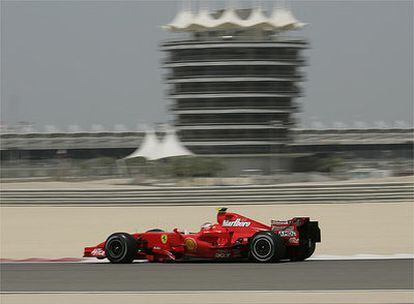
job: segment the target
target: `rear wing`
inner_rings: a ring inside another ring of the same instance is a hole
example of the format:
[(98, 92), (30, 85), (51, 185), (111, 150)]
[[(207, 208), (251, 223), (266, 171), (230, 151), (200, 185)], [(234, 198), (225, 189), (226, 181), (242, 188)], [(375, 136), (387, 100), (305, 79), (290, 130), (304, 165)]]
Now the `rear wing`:
[(309, 239), (316, 243), (321, 241), (321, 235), (319, 226), (318, 221), (311, 221), (309, 217), (296, 217), (289, 220), (282, 221), (280, 220), (271, 220), (271, 231), (278, 231), (282, 230), (293, 229), (299, 232), (299, 238), (303, 240)]

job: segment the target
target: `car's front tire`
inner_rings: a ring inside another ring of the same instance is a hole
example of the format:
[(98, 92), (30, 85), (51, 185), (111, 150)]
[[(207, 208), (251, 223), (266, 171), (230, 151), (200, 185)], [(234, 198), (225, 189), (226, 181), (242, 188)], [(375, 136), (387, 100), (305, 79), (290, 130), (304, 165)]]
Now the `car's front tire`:
[(137, 245), (136, 241), (130, 234), (126, 233), (114, 233), (107, 238), (105, 245), (105, 254), (108, 259), (111, 263), (132, 263), (135, 257), (137, 250)]
[(282, 238), (278, 235), (271, 231), (263, 231), (255, 234), (252, 238), (250, 242), (249, 255), (250, 259), (256, 262), (261, 262), (263, 263), (277, 261), (281, 259), (285, 256), (286, 248)]

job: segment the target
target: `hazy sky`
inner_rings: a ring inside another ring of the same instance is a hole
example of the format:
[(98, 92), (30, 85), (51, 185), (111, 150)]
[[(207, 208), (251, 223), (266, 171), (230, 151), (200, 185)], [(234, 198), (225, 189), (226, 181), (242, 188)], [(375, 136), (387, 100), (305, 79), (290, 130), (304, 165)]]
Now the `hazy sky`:
[[(73, 124), (78, 124), (87, 130), (94, 124), (101, 124), (111, 130), (115, 124), (123, 124), (133, 129), (139, 123), (167, 122), (170, 118), (167, 111), (166, 85), (162, 84), (160, 42), (170, 36), (159, 27), (171, 21), (182, 2), (178, 1), (1, 1), (1, 123), (13, 123), (17, 121), (30, 121), (39, 129), (50, 123), (64, 129)], [(307, 125), (313, 120), (319, 120), (330, 126), (336, 120), (352, 125), (356, 121), (364, 121), (371, 125), (377, 121), (384, 121), (391, 126), (393, 122), (403, 120), (413, 126), (413, 1), (313, 1), (289, 1), (296, 17), (309, 25), (298, 33), (310, 40), (311, 48), (306, 53), (309, 65), (305, 68), (307, 79), (303, 86), (305, 96), (299, 100), (303, 104), (301, 121)], [(262, 3), (265, 8), (270, 8), (275, 1), (232, 1), (238, 5), (245, 7), (251, 3)], [(217, 8), (225, 6), (223, 1), (210, 1), (210, 7)], [(192, 1), (194, 8), (200, 1)]]

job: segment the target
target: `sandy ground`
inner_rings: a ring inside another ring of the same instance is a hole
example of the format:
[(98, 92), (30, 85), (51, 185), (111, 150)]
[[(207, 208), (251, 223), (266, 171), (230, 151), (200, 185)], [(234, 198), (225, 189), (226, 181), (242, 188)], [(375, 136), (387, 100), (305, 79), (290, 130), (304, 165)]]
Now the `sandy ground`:
[(121, 303), (125, 304), (140, 303), (152, 304), (169, 303), (173, 304), (196, 303), (204, 304), (221, 303), (294, 303), (298, 304), (323, 303), (379, 303), (413, 303), (414, 297), (413, 291), (407, 290), (376, 290), (374, 291), (358, 290), (352, 291), (309, 291), (253, 292), (245, 292), (241, 291), (229, 292), (201, 292), (189, 294), (177, 293), (164, 293), (156, 294), (152, 293), (136, 294), (42, 294), (38, 295), (34, 294), (25, 294), (1, 295), (0, 299), (1, 303), (8, 304), (33, 303), (52, 304), (59, 303), (63, 304), (70, 303), (98, 303), (102, 304), (111, 303)]
[[(137, 189), (154, 188), (154, 186), (146, 185), (137, 185), (131, 184), (132, 179), (127, 179), (109, 179), (85, 181), (36, 181), (14, 182), (0, 182), (0, 188), (5, 190), (26, 189), (109, 189)], [(393, 182), (397, 183), (404, 182), (414, 182), (414, 176), (408, 176), (404, 177), (397, 177), (361, 179), (346, 180), (325, 182), (289, 183), (282, 185), (311, 185), (336, 184), (340, 185), (345, 184), (376, 183), (384, 183)], [(230, 184), (237, 185), (246, 183), (245, 179), (230, 178), (232, 179), (223, 179), (199, 178), (196, 183), (207, 186), (210, 186), (216, 184)], [(186, 184), (185, 179), (180, 184)], [(189, 180), (187, 184), (191, 185), (191, 180)], [(174, 186), (172, 183), (167, 186)]]
[[(181, 230), (198, 231), (201, 224), (207, 221), (215, 221), (216, 212), (214, 207), (204, 206), (190, 207), (2, 207), (0, 216), (1, 222), (1, 239), (0, 258), (22, 258), (39, 257), (46, 258), (81, 257), (83, 248), (105, 240), (108, 235), (117, 231), (135, 232), (153, 228), (161, 228), (167, 230), (177, 227)], [(309, 216), (319, 221), (322, 232), (322, 243), (317, 247), (316, 255), (339, 255), (372, 254), (384, 255), (405, 253), (414, 254), (414, 203), (371, 203), (369, 204), (296, 205), (258, 206), (232, 206), (230, 210), (244, 214), (267, 223), (272, 219), (287, 219), (294, 216)]]

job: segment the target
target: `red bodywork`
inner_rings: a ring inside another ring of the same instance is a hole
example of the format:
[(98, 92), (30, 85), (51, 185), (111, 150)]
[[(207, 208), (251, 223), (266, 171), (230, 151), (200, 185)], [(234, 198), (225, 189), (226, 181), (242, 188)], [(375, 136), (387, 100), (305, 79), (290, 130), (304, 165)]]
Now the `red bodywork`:
[[(264, 231), (273, 231), (281, 237), (285, 241), (286, 248), (290, 247), (299, 246), (304, 235), (309, 239), (315, 242), (320, 242), (320, 233), (317, 222), (311, 222), (308, 217), (296, 217), (286, 221), (271, 221), (271, 225), (264, 224), (239, 214), (223, 211), (219, 211), (217, 215), (217, 223), (208, 225), (196, 233), (183, 233), (174, 228), (173, 232), (153, 232), (135, 233), (130, 235), (137, 241), (137, 250), (135, 259), (142, 259), (150, 261), (161, 261), (176, 260), (185, 257), (193, 257), (211, 259), (234, 259), (247, 257), (249, 249), (249, 241), (257, 232)], [(105, 241), (96, 246), (84, 248), (84, 257), (88, 257), (105, 258)]]

